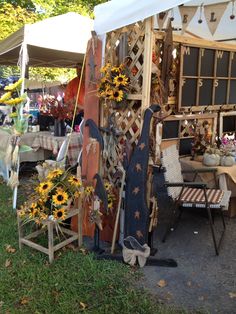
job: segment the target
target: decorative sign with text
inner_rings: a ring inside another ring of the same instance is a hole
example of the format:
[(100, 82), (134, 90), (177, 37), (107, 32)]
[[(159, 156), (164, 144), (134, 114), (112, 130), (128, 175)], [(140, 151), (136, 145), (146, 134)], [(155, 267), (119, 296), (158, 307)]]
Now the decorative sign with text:
[(229, 105), (229, 107), (234, 107), (236, 104), (236, 52), (231, 51), (211, 49), (199, 47), (194, 47), (182, 45), (181, 48), (180, 76), (179, 91), (179, 101), (178, 108), (182, 110), (189, 109), (190, 111), (195, 107), (199, 107), (200, 111), (207, 108), (207, 109), (211, 110), (213, 106)]

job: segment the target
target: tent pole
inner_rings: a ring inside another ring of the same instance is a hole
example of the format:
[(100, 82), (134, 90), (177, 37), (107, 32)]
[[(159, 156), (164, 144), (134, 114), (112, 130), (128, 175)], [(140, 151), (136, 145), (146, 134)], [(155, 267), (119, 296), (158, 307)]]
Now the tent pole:
[[(21, 89), (20, 94), (23, 95), (24, 91), (25, 84), (24, 83), (25, 74), (26, 70), (26, 66), (28, 62), (27, 44), (24, 42), (23, 41), (21, 48), (18, 64), (20, 67), (21, 77), (23, 80), (21, 85)], [(16, 185), (13, 190), (13, 208), (14, 212), (16, 210), (17, 202), (18, 187)], [(19, 157), (18, 155), (17, 168), (17, 177), (19, 177), (19, 168), (20, 164)], [(20, 109), (20, 114), (22, 117), (23, 113), (23, 105)]]
[(24, 41), (22, 44), (20, 53), (19, 57), (18, 64), (20, 68), (21, 77), (23, 80), (21, 87), (21, 96), (24, 92), (25, 85), (24, 81), (26, 70), (26, 66), (28, 63), (28, 56), (27, 45)]

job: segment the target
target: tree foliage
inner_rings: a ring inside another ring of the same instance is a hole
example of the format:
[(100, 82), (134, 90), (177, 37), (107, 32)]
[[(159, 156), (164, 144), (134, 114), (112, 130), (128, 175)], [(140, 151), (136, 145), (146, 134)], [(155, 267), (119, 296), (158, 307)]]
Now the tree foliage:
[[(93, 9), (95, 5), (106, 2), (106, 0), (36, 0), (8, 0), (10, 1), (0, 0), (0, 40), (5, 38), (17, 30), (25, 24), (30, 24), (46, 18), (63, 14), (69, 12), (74, 12), (92, 17), (93, 15)], [(70, 79), (74, 75), (74, 71), (59, 69), (31, 68), (29, 73), (31, 78), (35, 79), (60, 80)], [(16, 67), (0, 67), (0, 77), (5, 77), (12, 75), (19, 74), (19, 69)]]
[(39, 19), (39, 15), (34, 12), (30, 11), (23, 7), (18, 6), (14, 6), (10, 3), (4, 2), (0, 7), (0, 30), (1, 28), (0, 36), (0, 40), (4, 39), (5, 38), (17, 30), (25, 24), (28, 23), (33, 23)]

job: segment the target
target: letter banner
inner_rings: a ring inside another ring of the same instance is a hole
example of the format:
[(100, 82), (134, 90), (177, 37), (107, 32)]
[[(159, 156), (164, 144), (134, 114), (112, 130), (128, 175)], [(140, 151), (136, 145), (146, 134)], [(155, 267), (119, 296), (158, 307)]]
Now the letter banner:
[(212, 35), (214, 35), (214, 34), (221, 19), (225, 11), (228, 4), (228, 2), (224, 2), (226, 3), (221, 3), (210, 5), (208, 5), (204, 6), (204, 13), (207, 24)]
[(179, 9), (181, 17), (182, 27), (182, 34), (184, 33), (187, 27), (194, 16), (198, 8), (197, 6), (180, 6)]

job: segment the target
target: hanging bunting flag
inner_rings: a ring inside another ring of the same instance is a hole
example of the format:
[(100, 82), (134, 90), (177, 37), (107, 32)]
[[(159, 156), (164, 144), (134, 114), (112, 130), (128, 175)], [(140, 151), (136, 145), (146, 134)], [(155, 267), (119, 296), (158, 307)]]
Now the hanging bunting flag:
[(204, 6), (204, 13), (207, 23), (207, 24), (212, 35), (214, 35), (214, 34), (221, 19), (227, 7), (228, 3), (229, 2), (224, 2), (226, 3), (221, 3), (217, 4)]
[(157, 21), (159, 26), (159, 30), (162, 30), (163, 27), (168, 15), (169, 11), (169, 10), (162, 12), (158, 14), (157, 15)]
[(191, 6), (180, 6), (179, 9), (181, 17), (182, 27), (182, 34), (184, 33), (187, 27), (194, 16), (198, 8), (199, 7)]

